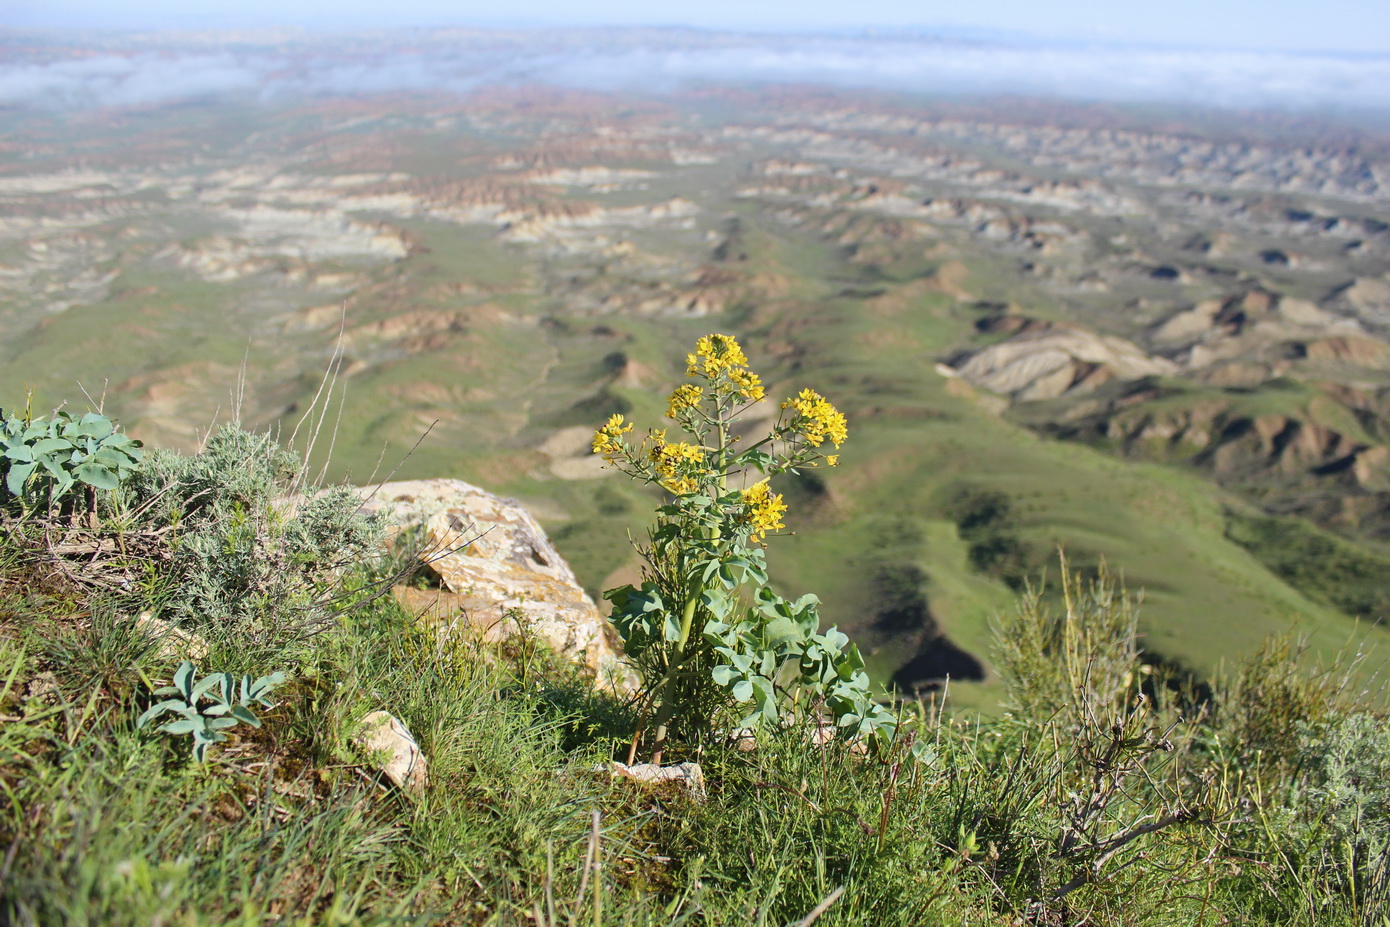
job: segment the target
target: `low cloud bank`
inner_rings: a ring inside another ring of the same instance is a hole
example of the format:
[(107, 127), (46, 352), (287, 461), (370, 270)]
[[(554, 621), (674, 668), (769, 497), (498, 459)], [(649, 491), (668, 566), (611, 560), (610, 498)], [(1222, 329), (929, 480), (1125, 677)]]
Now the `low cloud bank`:
[(1390, 57), (1113, 47), (982, 44), (930, 40), (618, 32), (577, 35), (460, 32), (456, 37), (430, 35), (424, 40), (388, 34), (333, 46), (309, 41), (211, 46), (205, 38), (185, 51), (165, 36), (157, 47), (105, 42), (82, 57), (58, 55), (51, 43), (44, 54), (18, 54), (25, 47), (11, 37), (6, 63), (0, 63), (0, 105), (48, 108), (147, 105), (230, 95), (268, 99), (404, 91), (466, 91), (489, 85), (540, 83), (599, 90), (671, 91), (701, 83), (779, 82), (932, 93), (1019, 93), (1091, 100), (1195, 103), (1212, 106), (1329, 112), (1390, 111)]

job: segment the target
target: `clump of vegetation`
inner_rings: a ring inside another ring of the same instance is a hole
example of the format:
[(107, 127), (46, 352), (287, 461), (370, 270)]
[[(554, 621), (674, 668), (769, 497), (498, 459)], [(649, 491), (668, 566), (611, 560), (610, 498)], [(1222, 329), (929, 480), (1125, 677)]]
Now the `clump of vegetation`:
[(1318, 908), (1342, 900), (1360, 912), (1362, 923), (1374, 923), (1390, 912), (1390, 730), (1382, 719), (1363, 712), (1352, 712), (1317, 725), (1299, 725), (1299, 745), (1303, 765), (1271, 813), (1270, 828), (1285, 835), (1284, 863), (1297, 871), (1311, 907)]
[(1018, 517), (1008, 496), (998, 491), (967, 488), (959, 490), (946, 507), (947, 515), (956, 523), (961, 538), (967, 543), (969, 564), (977, 571), (1000, 578), (1016, 591), (1023, 591), (1036, 559), (1033, 552), (1017, 533)]
[(110, 419), (98, 413), (88, 413), (77, 419), (61, 410), (46, 418), (12, 414), (0, 416), (0, 475), (4, 478), (0, 496), (0, 504), (13, 503), (30, 512), (62, 506), (78, 488), (84, 491), (87, 510), (94, 514), (95, 490), (115, 490), (136, 468), (143, 456), (140, 442), (118, 432)]
[[(138, 718), (135, 726), (142, 729), (165, 714), (177, 714), (179, 718), (162, 724), (157, 730), (170, 735), (189, 734), (193, 739), (193, 757), (199, 763), (205, 760), (207, 747), (227, 740), (226, 730), (243, 723), (259, 729), (261, 722), (252, 709), (258, 705), (266, 709), (275, 707), (268, 694), (285, 681), (285, 674), (280, 672), (252, 680), (249, 675), (242, 675), (238, 697), (233, 698), (238, 686), (230, 673), (211, 673), (198, 680), (195, 666), (186, 659), (174, 673), (172, 685), (154, 690), (154, 695), (177, 695), (153, 705)], [(205, 700), (211, 704), (199, 704)]]
[(213, 635), (232, 626), (262, 642), (288, 633), (310, 635), (331, 621), (326, 604), (340, 584), (341, 570), (374, 552), (380, 539), (380, 525), (360, 515), (361, 499), (342, 486), (313, 493), (300, 492), (301, 464), (295, 456), (279, 448), (268, 435), (252, 435), (230, 424), (213, 433), (198, 454), (188, 456), (157, 450), (120, 490), (122, 508), (139, 513), (138, 524), (152, 531), (172, 530), (177, 538), (160, 567), (152, 599), (160, 614)]
[[(701, 338), (688, 358), (687, 374), (694, 382), (677, 387), (669, 398), (667, 414), (693, 441), (668, 441), (666, 429), (653, 430), (635, 447), (624, 437), (634, 428), (617, 413), (596, 433), (592, 450), (635, 479), (661, 488), (670, 495), (646, 544), (637, 548), (644, 562), (641, 589), (626, 585), (604, 593), (613, 604), (612, 619), (644, 680), (643, 707), (653, 729), (652, 762), (660, 764), (672, 725), (695, 744), (707, 736), (721, 716), (742, 731), (790, 720), (816, 720), (824, 707), (841, 733), (883, 746), (896, 730), (896, 718), (873, 700), (862, 658), (847, 636), (833, 628), (821, 632), (817, 596), (807, 594), (792, 602), (769, 588), (764, 552), (765, 537), (783, 528), (786, 503), (771, 487), (771, 478), (823, 463), (835, 467), (839, 455), (823, 452), (828, 444), (838, 449), (847, 438), (846, 418), (819, 394), (807, 388), (781, 404), (781, 414), (768, 435), (740, 450), (736, 426), (741, 414), (764, 398), (765, 389), (733, 336), (714, 334)], [(644, 721), (631, 746), (634, 755), (647, 726)]]

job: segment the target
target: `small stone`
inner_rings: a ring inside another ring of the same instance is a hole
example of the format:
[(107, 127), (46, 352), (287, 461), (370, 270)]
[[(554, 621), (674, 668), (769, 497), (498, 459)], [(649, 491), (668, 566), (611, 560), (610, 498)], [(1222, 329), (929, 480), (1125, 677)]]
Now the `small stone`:
[(61, 698), (58, 681), (55, 675), (50, 672), (42, 672), (29, 681), (25, 690), (25, 701), (37, 701), (43, 704), (56, 704)]
[(672, 788), (685, 790), (691, 799), (697, 802), (704, 802), (707, 796), (703, 774), (699, 763), (685, 762), (668, 766), (660, 766), (653, 764), (640, 764), (629, 766), (622, 763), (614, 762), (608, 765), (608, 770), (613, 777), (623, 778), (656, 788)]
[(372, 765), (381, 772), (396, 786), (407, 793), (418, 797), (427, 785), (427, 762), (417, 742), (402, 722), (388, 712), (377, 710), (363, 718), (359, 732), (352, 742), (370, 755)]
[(156, 656), (162, 659), (198, 661), (206, 656), (209, 648), (207, 642), (194, 633), (181, 629), (166, 621), (156, 618), (147, 611), (143, 611), (135, 618), (135, 625), (156, 642)]

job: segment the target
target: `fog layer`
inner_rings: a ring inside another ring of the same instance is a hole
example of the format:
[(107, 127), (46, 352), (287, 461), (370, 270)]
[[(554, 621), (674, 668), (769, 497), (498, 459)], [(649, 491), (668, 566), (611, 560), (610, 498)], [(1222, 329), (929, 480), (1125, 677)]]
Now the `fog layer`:
[(1, 36), (0, 104), (33, 107), (135, 106), (223, 95), (276, 99), (312, 95), (407, 91), (464, 91), (490, 85), (537, 83), (605, 90), (669, 91), (703, 83), (755, 82), (800, 83), (932, 93), (1021, 93), (1093, 100), (1195, 103), (1207, 105), (1344, 112), (1390, 109), (1390, 56), (1164, 49), (1093, 45), (1011, 45), (910, 38), (842, 38), (745, 35), (652, 30), (522, 33), (459, 31), (448, 33), (385, 33), (318, 40), (157, 35), (66, 39)]

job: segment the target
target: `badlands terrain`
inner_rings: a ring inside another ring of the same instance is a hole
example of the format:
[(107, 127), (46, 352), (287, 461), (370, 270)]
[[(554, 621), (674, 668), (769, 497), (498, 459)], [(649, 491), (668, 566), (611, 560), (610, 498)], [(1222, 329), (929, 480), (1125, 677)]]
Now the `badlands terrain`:
[[(838, 471), (806, 473), (786, 487), (795, 536), (770, 541), (774, 577), (792, 593), (820, 593), (826, 617), (859, 637), (880, 680), (911, 689), (951, 673), (966, 700), (990, 698), (987, 622), (1043, 571), (1060, 543), (1082, 567), (1105, 559), (1145, 594), (1144, 627), (1151, 655), (1206, 676), (1271, 633), (1299, 627), (1324, 656), (1351, 642), (1384, 656), (1390, 577), (1390, 136), (1309, 119), (1003, 100), (970, 102), (774, 87), (695, 90), (655, 97), (544, 89), (70, 111), (0, 109), (0, 406), (103, 405), (146, 443), (189, 449), (218, 420), (293, 433), (332, 479), (458, 477), (525, 501), (593, 594), (633, 575), (628, 533), (640, 538), (654, 502), (588, 453), (591, 431), (614, 411), (655, 427), (697, 335), (735, 332), (776, 396), (813, 386), (848, 413), (851, 436)], [(750, 432), (776, 412), (771, 404), (752, 413)]]

